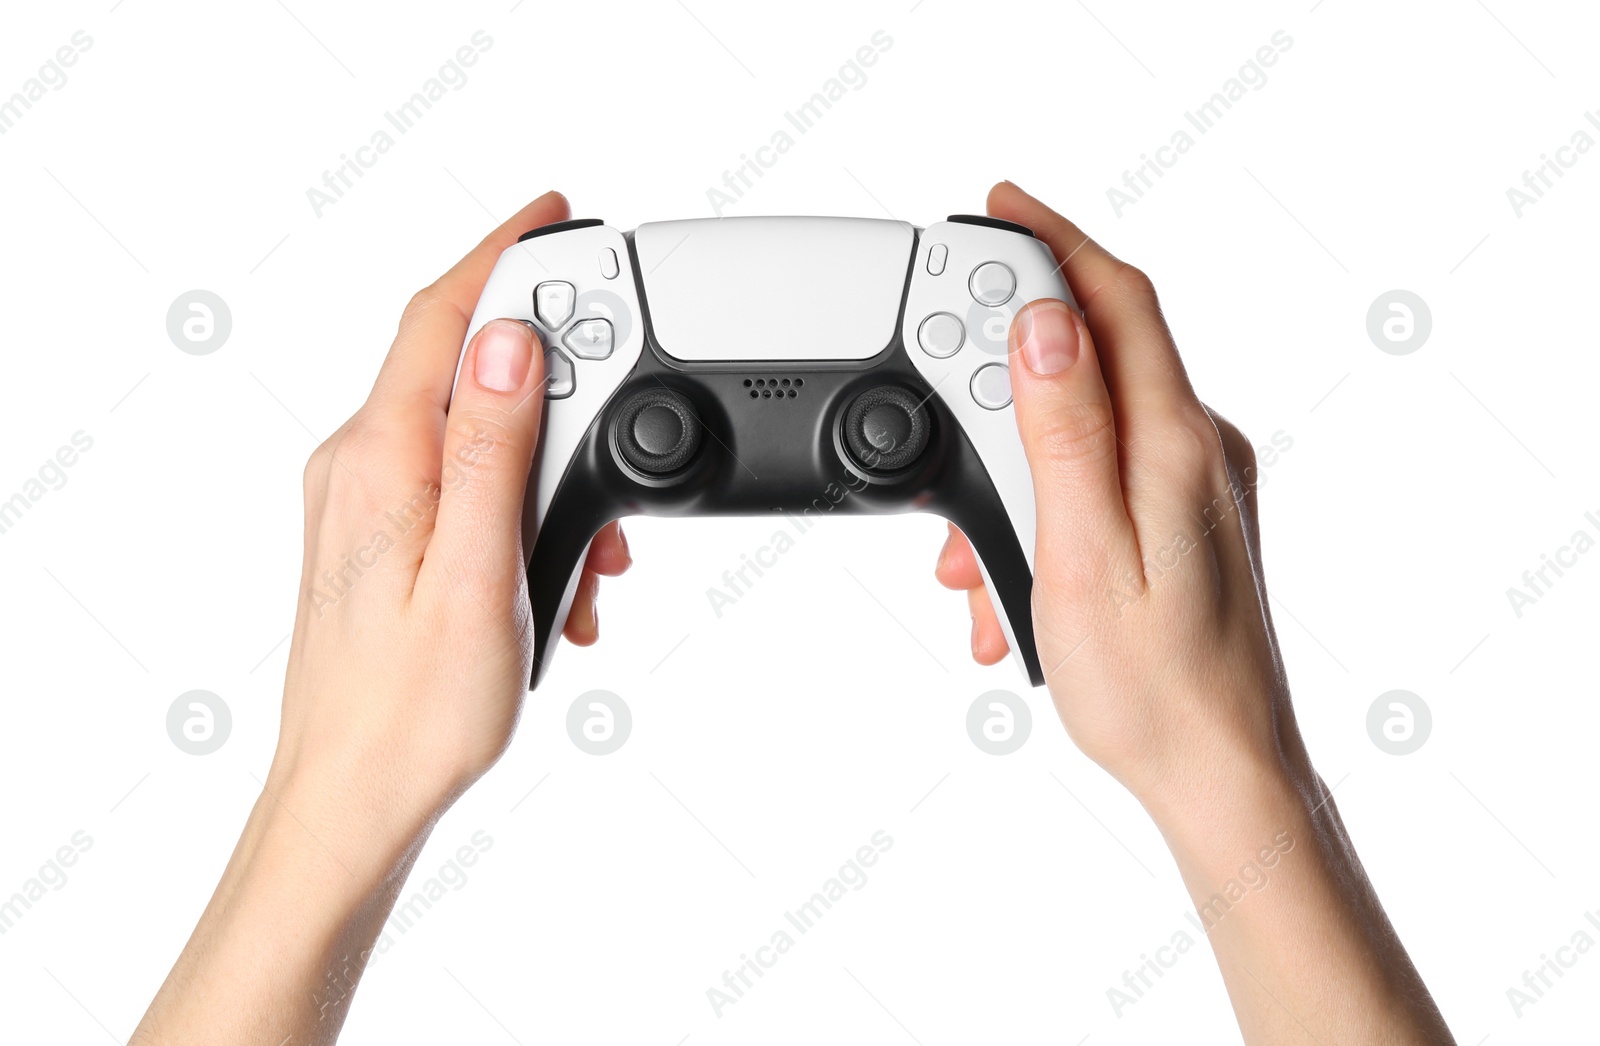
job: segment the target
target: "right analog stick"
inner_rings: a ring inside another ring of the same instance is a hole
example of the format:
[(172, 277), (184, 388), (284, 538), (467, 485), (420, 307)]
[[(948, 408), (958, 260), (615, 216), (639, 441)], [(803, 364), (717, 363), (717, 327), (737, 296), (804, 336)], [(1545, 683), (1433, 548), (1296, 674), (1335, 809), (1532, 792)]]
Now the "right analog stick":
[(843, 422), (844, 442), (851, 458), (856, 465), (870, 472), (893, 472), (908, 467), (920, 457), (929, 443), (931, 432), (930, 419), (923, 400), (901, 386), (878, 386), (860, 394), (847, 406)]
[(687, 397), (669, 389), (657, 388), (640, 391), (626, 401), (617, 416), (615, 424), (616, 446), (619, 454), (630, 467), (647, 476), (664, 476), (684, 468), (694, 457), (700, 446), (703, 426)]

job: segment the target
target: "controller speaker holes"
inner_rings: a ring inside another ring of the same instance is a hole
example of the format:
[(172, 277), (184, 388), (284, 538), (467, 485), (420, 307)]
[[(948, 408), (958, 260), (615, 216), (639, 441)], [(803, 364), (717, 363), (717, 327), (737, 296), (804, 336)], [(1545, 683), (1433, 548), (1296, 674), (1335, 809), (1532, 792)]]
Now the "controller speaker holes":
[(798, 398), (799, 390), (804, 384), (804, 378), (779, 378), (763, 377), (754, 379), (748, 378), (743, 380), (744, 387), (749, 390), (750, 399), (786, 400)]

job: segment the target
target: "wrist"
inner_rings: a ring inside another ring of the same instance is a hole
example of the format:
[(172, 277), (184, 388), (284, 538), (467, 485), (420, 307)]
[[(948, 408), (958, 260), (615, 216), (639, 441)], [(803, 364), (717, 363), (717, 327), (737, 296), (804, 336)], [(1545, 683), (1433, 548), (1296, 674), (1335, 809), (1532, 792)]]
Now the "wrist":
[(271, 1029), (270, 1041), (302, 1041), (301, 1029), (317, 1042), (331, 1042), (341, 1024), (354, 979), (359, 977), (401, 881), (427, 832), (427, 825), (405, 827), (400, 818), (375, 818), (353, 807), (329, 787), (274, 765), (212, 898), (184, 952), (134, 1036), (137, 1042), (202, 1042), (260, 1040), (264, 1029)]
[(1327, 813), (1326, 790), (1306, 759), (1273, 746), (1249, 745), (1217, 745), (1206, 751), (1201, 761), (1169, 766), (1134, 791), (1182, 865), (1187, 860), (1222, 873), (1248, 859), (1256, 859), (1264, 848), (1292, 846), (1315, 831), (1319, 816)]
[(392, 876), (421, 845), (450, 802), (438, 789), (411, 782), (402, 786), (386, 775), (365, 772), (353, 765), (330, 767), (299, 761), (285, 761), (280, 753), (267, 777), (258, 805), (265, 835), (281, 847), (295, 849), (307, 866), (321, 866), (360, 890), (368, 890)]
[(286, 694), (284, 722), (265, 786), (298, 814), (302, 806), (339, 829), (375, 843), (408, 838), (429, 828), (482, 773), (473, 769), (452, 738), (412, 722), (351, 722), (348, 716), (323, 717), (316, 723), (289, 714), (290, 697)]

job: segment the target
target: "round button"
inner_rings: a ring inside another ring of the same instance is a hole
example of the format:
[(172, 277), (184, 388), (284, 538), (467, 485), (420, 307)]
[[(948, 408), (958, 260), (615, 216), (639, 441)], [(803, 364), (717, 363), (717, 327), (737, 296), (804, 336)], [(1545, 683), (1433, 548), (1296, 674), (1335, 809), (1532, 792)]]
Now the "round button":
[(1001, 305), (1010, 300), (1016, 289), (1016, 280), (1012, 271), (1003, 263), (990, 261), (975, 267), (969, 279), (969, 289), (973, 298), (981, 304), (993, 307)]
[(990, 410), (1000, 410), (1010, 405), (1012, 398), (1008, 367), (1002, 364), (988, 364), (976, 370), (971, 380), (971, 394), (978, 405)]
[(923, 351), (935, 358), (947, 358), (959, 351), (965, 341), (965, 329), (961, 320), (950, 313), (936, 312), (924, 319), (919, 327), (918, 342)]
[(907, 467), (919, 458), (929, 443), (931, 432), (930, 419), (921, 399), (909, 390), (898, 386), (878, 386), (858, 395), (847, 408), (843, 421), (844, 440), (850, 457), (856, 465), (869, 472), (893, 472)]
[(616, 447), (623, 460), (638, 472), (653, 476), (665, 475), (682, 469), (693, 459), (701, 444), (702, 425), (689, 399), (669, 389), (657, 388), (640, 391), (626, 401), (615, 420)]

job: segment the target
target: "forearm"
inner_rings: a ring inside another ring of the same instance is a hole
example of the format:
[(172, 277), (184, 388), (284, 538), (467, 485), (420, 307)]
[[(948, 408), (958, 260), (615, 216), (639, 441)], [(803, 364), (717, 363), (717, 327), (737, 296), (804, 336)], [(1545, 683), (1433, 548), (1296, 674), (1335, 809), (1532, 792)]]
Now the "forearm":
[(1245, 1041), (1254, 1044), (1450, 1044), (1453, 1038), (1382, 909), (1323, 784), (1306, 766), (1305, 772), (1239, 759), (1215, 776), (1195, 781), (1181, 798), (1149, 805), (1171, 848), (1224, 977)]
[(429, 818), (371, 817), (349, 801), (331, 802), (331, 790), (271, 779), (256, 804), (219, 885), (186, 946), (132, 1038), (134, 1046), (221, 1042), (330, 1043), (336, 1038), (373, 945), (428, 830)]

